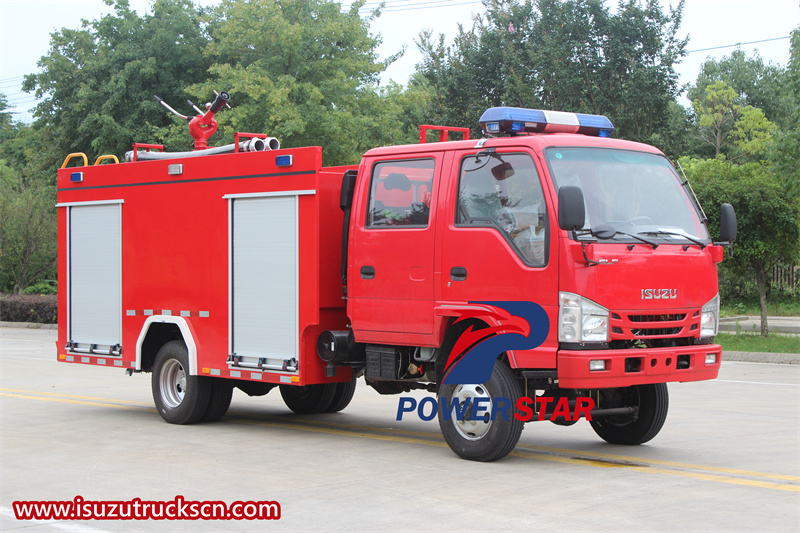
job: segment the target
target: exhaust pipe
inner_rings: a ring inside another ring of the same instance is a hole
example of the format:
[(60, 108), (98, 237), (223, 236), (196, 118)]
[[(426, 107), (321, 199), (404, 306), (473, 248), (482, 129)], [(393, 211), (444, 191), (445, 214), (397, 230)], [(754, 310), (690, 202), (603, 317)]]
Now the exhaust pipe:
[[(162, 152), (138, 151), (136, 155), (138, 161), (165, 160), (169, 159), (206, 156), (232, 153), (236, 151), (236, 143), (232, 144), (200, 150), (180, 152)], [(239, 142), (239, 152), (254, 152), (272, 150), (278, 150), (280, 147), (280, 142), (275, 137), (269, 137), (265, 138), (253, 138)], [(125, 152), (125, 162), (133, 162), (134, 151)]]

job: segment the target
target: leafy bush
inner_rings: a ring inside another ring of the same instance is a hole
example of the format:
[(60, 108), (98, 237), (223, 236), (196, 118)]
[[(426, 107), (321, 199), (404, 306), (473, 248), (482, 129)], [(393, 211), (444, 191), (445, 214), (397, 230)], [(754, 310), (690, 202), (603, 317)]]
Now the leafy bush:
[(46, 324), (57, 324), (57, 296), (52, 294), (47, 295), (18, 295), (0, 296), (0, 321), (15, 322), (30, 322)]
[(48, 281), (39, 282), (28, 287), (22, 291), (23, 294), (28, 295), (46, 295), (57, 294), (58, 290), (57, 282), (54, 280), (46, 280)]

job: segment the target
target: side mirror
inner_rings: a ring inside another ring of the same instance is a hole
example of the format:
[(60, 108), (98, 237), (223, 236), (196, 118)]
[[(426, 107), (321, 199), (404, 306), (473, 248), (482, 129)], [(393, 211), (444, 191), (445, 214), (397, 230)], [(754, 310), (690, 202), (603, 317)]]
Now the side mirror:
[(560, 188), (558, 194), (558, 217), (559, 227), (564, 230), (573, 231), (581, 229), (585, 223), (585, 210), (584, 199), (582, 191), (579, 187), (565, 185)]
[(733, 243), (737, 236), (737, 222), (735, 212), (733, 206), (730, 204), (724, 203), (721, 208), (720, 231), (720, 241), (728, 243)]

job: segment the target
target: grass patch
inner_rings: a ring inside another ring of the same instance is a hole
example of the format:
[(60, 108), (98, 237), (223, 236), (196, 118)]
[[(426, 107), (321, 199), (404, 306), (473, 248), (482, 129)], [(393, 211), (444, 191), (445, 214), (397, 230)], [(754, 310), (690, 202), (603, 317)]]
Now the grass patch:
[(723, 350), (730, 351), (755, 352), (782, 353), (800, 353), (800, 336), (785, 335), (779, 334), (772, 334), (768, 337), (763, 337), (757, 334), (747, 333), (732, 334), (724, 333), (719, 333), (714, 340), (723, 347)]
[[(761, 312), (760, 304), (756, 301), (745, 301), (743, 302), (729, 303), (723, 302), (721, 305), (721, 317), (748, 316), (760, 316)], [(800, 316), (800, 299), (792, 298), (786, 298), (775, 301), (769, 301), (767, 306), (768, 316)]]

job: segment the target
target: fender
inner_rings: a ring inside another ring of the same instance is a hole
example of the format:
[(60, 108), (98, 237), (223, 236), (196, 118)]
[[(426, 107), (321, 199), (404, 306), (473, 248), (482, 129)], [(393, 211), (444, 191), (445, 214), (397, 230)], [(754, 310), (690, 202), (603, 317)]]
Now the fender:
[[(491, 308), (487, 306), (474, 303), (444, 303), (439, 305), (435, 309), (436, 316), (447, 317), (461, 317), (464, 313), (477, 311), (481, 311), (487, 314), (480, 318), (490, 327), (496, 327), (502, 325), (491, 312)], [(518, 366), (513, 350), (507, 350), (507, 354), (512, 368), (517, 368)]]
[(467, 312), (462, 312), (460, 319), (475, 318), (486, 322), (493, 317), (501, 323), (499, 326), (475, 330), (470, 327), (459, 338), (448, 357), (444, 373), (443, 384), (473, 383), (485, 383), (491, 377), (496, 355), (516, 349), (527, 350), (536, 348), (546, 339), (549, 328), (549, 320), (545, 311), (540, 305), (529, 301), (476, 301), (468, 303), (489, 308), (488, 312), (480, 308)]
[(193, 329), (189, 323), (183, 317), (167, 315), (154, 315), (147, 318), (143, 325), (138, 338), (136, 348), (136, 370), (142, 370), (142, 345), (152, 323), (170, 323), (178, 326), (188, 351), (189, 367), (189, 375), (198, 375), (197, 366), (197, 349), (194, 337)]

